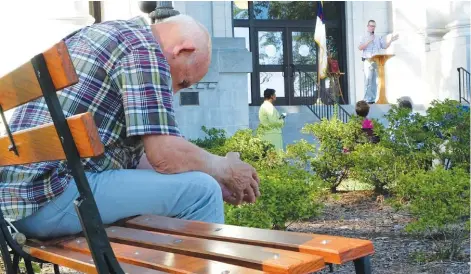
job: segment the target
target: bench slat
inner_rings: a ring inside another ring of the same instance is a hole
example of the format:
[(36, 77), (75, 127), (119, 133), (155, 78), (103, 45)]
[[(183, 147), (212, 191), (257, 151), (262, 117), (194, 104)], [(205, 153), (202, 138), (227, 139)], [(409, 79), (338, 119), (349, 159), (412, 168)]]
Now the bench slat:
[[(6, 111), (20, 105), (36, 99), (42, 96), (42, 92), (38, 81), (35, 74), (33, 66), (31, 62), (27, 62), (21, 66), (4, 76), (0, 78), (0, 104), (5, 112)], [(60, 90), (78, 82), (78, 78), (65, 43), (61, 41), (43, 53), (49, 71), (56, 90)]]
[(271, 230), (216, 224), (165, 217), (153, 215), (144, 215), (128, 220), (124, 225), (128, 227), (166, 233), (239, 243), (282, 249), (318, 255), (324, 258), (325, 262), (329, 263), (342, 264), (374, 253), (374, 248), (371, 241), (351, 238), (323, 235), (291, 232)]
[[(25, 248), (28, 253), (34, 257), (55, 264), (86, 273), (98, 273), (96, 269), (91, 255), (89, 255), (53, 246), (42, 246), (38, 243), (28, 242), (28, 244)], [(161, 274), (166, 273), (157, 270), (149, 269), (125, 263), (120, 263), (121, 266), (126, 273), (131, 274)]]
[[(147, 268), (173, 273), (215, 273), (219, 274), (224, 273), (246, 273), (250, 274), (255, 273), (263, 273), (261, 271), (210, 260), (166, 252), (131, 246), (115, 243), (111, 243), (112, 248), (116, 256), (119, 261)], [(89, 254), (90, 252), (87, 244), (85, 238), (81, 237), (73, 240), (67, 240), (56, 244), (59, 246), (68, 249)]]
[(323, 259), (319, 256), (290, 251), (254, 246), (211, 240), (165, 234), (120, 227), (108, 227), (107, 232), (108, 236), (111, 241), (120, 243), (130, 245), (176, 253), (229, 263), (273, 273), (311, 273), (323, 269), (325, 265)]
[[(60, 141), (53, 123), (49, 123), (44, 125), (20, 131), (13, 133), (13, 137), (20, 156), (16, 156), (14, 152), (6, 150), (10, 144), (9, 136), (4, 136), (0, 137), (0, 153), (0, 166), (14, 165), (39, 162), (44, 161), (62, 160), (66, 158)], [(81, 114), (72, 116), (67, 119), (73, 138), (77, 146), (81, 158), (98, 156), (104, 153), (104, 147), (101, 141), (95, 124), (92, 115), (88, 113)]]

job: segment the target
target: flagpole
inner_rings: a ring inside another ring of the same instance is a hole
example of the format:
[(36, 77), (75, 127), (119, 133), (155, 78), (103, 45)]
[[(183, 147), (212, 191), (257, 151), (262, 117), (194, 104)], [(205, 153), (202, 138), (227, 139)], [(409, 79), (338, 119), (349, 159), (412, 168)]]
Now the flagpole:
[[(317, 78), (317, 82), (319, 91), (320, 93), (320, 54), (317, 54), (317, 61), (318, 69), (317, 73), (318, 77)], [(317, 45), (318, 49), (319, 49), (321, 48)], [(317, 51), (320, 52), (319, 50)]]

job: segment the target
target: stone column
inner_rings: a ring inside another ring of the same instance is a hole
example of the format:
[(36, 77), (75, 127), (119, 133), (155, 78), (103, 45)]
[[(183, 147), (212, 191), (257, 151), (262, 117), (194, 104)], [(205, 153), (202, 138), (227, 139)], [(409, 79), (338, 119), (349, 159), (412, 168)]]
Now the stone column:
[(471, 21), (470, 2), (466, 1), (453, 1), (449, 3), (450, 5), (450, 20), (446, 26), (447, 33), (443, 37), (443, 41), (440, 42), (440, 65), (439, 67), (441, 72), (440, 79), (439, 99), (443, 100), (447, 98), (458, 100), (459, 95), (458, 88), (458, 77), (457, 68), (462, 67), (470, 71), (471, 69), (471, 58), (470, 47), (471, 33), (470, 29), (471, 25)]
[(447, 32), (444, 37), (444, 39), (449, 39), (458, 37), (469, 36), (471, 35), (471, 19), (470, 2), (466, 1), (450, 1), (451, 9), (452, 21), (447, 24), (446, 27)]
[(426, 19), (425, 34), (427, 39), (426, 43), (428, 47), (426, 51), (430, 51), (430, 47), (433, 47), (432, 43), (442, 40), (444, 35), (447, 31), (445, 27), (449, 21), (450, 13), (450, 2), (446, 1), (431, 1), (426, 4)]
[(426, 73), (426, 7), (422, 3), (410, 2), (392, 1), (393, 32), (399, 33), (399, 39), (391, 44), (391, 48), (390, 52), (395, 54), (395, 57), (391, 58), (386, 66), (386, 80), (388, 92), (388, 101), (392, 104), (396, 103), (398, 98), (405, 96), (410, 96), (414, 104), (414, 109), (418, 109), (420, 105), (426, 104), (432, 99), (428, 97), (427, 88), (427, 83), (423, 80)]

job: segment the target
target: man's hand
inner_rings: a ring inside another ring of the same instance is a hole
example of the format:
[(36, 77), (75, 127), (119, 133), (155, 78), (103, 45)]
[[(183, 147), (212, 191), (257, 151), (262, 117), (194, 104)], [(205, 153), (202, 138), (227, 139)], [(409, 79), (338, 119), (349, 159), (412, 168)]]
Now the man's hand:
[(250, 203), (256, 202), (256, 198), (260, 196), (259, 185), (259, 178), (254, 168), (248, 164), (240, 160), (238, 153), (231, 152), (226, 155), (224, 163), (221, 163), (222, 167), (218, 181), (220, 182), (223, 193), (224, 199), (227, 202), (234, 205), (239, 205), (244, 201)]
[(387, 41), (386, 48), (388, 48), (392, 42), (398, 40), (399, 38), (399, 34), (395, 33), (393, 34), (388, 34), (387, 37)]
[(375, 37), (375, 35), (373, 34), (371, 35), (370, 35), (369, 39), (363, 44), (362, 44), (357, 48), (360, 50), (364, 50), (370, 43), (374, 41)]
[(373, 36), (372, 34), (367, 42), (367, 44), (368, 44), (374, 41), (375, 37), (374, 33)]
[(398, 33), (394, 33), (393, 35), (392, 33), (391, 41), (395, 41), (399, 39), (399, 34)]

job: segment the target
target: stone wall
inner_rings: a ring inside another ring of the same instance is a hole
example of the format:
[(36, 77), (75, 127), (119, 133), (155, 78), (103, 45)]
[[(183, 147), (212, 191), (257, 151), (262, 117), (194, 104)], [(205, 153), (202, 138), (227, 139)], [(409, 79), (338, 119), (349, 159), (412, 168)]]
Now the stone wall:
[[(197, 84), (176, 94), (174, 98), (174, 104), (178, 123), (182, 132), (187, 139), (192, 139), (204, 137), (204, 133), (200, 130), (202, 126), (224, 129), (230, 136), (239, 129), (249, 127), (249, 115), (247, 93), (247, 73), (251, 72), (252, 68), (252, 55), (245, 49), (245, 42), (243, 38), (213, 38), (213, 49), (211, 66), (206, 76)], [(197, 93), (198, 101), (198, 105), (182, 105), (182, 97), (187, 93)]]
[[(213, 46), (212, 61), (210, 68), (206, 76), (197, 84), (176, 94), (174, 98), (174, 104), (178, 123), (185, 137), (189, 139), (201, 138), (205, 135), (201, 130), (202, 126), (224, 129), (230, 136), (239, 129), (249, 128), (249, 113), (247, 92), (248, 79), (246, 75), (252, 71), (252, 54), (246, 50), (244, 38), (232, 38), (231, 1), (173, 1), (174, 8), (180, 12), (191, 16), (205, 25), (212, 37)], [(198, 93), (190, 97), (198, 97), (199, 105), (182, 105), (182, 96), (186, 97), (186, 93)]]

